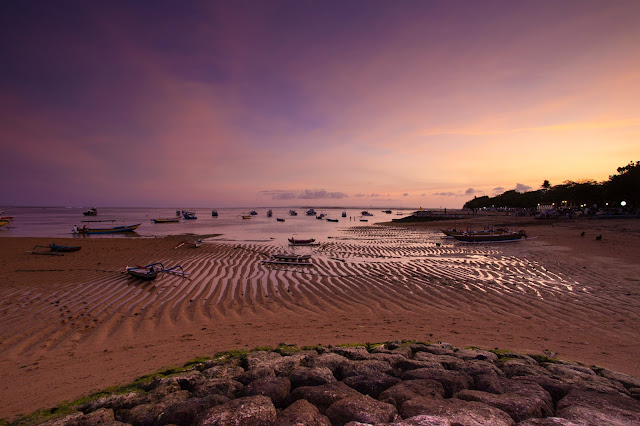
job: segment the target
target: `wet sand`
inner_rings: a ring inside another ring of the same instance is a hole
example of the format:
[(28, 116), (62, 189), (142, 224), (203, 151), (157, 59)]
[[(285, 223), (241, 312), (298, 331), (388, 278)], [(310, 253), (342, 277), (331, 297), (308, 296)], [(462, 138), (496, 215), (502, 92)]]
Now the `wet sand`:
[[(90, 238), (81, 241), (82, 251), (56, 256), (27, 254), (37, 244), (48, 245), (55, 240), (38, 238), (0, 238), (0, 377), (0, 418), (11, 418), (110, 386), (127, 383), (142, 374), (222, 350), (289, 343), (303, 345), (385, 341), (399, 339), (448, 342), (461, 347), (502, 348), (528, 353), (553, 352), (558, 358), (593, 364), (636, 376), (640, 376), (640, 220), (581, 220), (562, 222), (523, 221), (517, 222), (534, 239), (515, 243), (468, 245), (441, 238), (434, 230), (453, 224), (433, 223), (399, 227), (357, 227), (314, 248), (294, 248), (299, 253), (312, 253), (315, 267), (267, 266), (259, 262), (282, 249), (266, 245), (206, 243), (198, 249), (178, 245), (185, 237), (104, 239)], [(124, 267), (150, 263), (161, 260), (166, 266), (181, 264), (190, 275), (189, 279), (164, 274), (154, 282), (135, 281), (123, 273)], [(514, 222), (510, 217), (475, 218), (476, 224)], [(56, 244), (77, 245), (78, 240), (55, 239)]]

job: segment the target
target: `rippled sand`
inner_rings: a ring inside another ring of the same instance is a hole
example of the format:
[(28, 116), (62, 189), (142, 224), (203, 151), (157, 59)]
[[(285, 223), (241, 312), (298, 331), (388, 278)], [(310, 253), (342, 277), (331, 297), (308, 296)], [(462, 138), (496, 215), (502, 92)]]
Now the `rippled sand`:
[[(226, 349), (292, 343), (300, 345), (384, 341), (398, 339), (446, 341), (458, 346), (501, 347), (529, 353), (554, 352), (558, 357), (598, 365), (639, 376), (640, 299), (638, 265), (610, 261), (599, 254), (598, 261), (589, 261), (589, 252), (578, 255), (549, 243), (552, 237), (507, 244), (473, 245), (457, 243), (429, 230), (382, 227), (356, 227), (315, 247), (286, 248), (296, 253), (313, 255), (313, 266), (266, 265), (259, 262), (283, 248), (264, 244), (207, 243), (197, 249), (177, 246), (185, 237), (154, 239), (85, 239), (80, 252), (57, 256), (38, 256), (25, 253), (35, 245), (54, 242), (36, 238), (0, 238), (0, 314), (0, 375), (5, 379), (0, 387), (0, 417), (7, 417), (60, 403), (98, 389), (125, 382), (160, 367)], [(179, 264), (192, 275), (187, 279), (166, 274), (151, 283), (135, 280), (123, 273), (124, 267), (149, 263), (161, 260), (167, 267)]]

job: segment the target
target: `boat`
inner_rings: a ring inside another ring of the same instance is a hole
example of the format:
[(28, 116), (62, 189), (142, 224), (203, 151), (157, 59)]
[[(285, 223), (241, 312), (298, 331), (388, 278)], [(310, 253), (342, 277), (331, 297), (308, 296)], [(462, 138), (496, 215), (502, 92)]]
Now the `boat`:
[(368, 222), (368, 219), (360, 219), (360, 222)]
[(338, 221), (340, 220), (336, 219), (327, 218), (326, 221), (331, 222), (340, 222)]
[(292, 265), (296, 266), (314, 266), (310, 261), (312, 255), (302, 255), (280, 254), (275, 254), (268, 260), (262, 260), (261, 263), (272, 264)]
[(342, 214), (343, 219), (345, 217), (347, 217), (347, 215), (346, 211), (343, 211)]
[(320, 220), (324, 218), (326, 216), (325, 214), (321, 214), (317, 216), (316, 215), (316, 219), (320, 219)]
[(253, 215), (257, 215), (258, 213), (254, 210), (253, 210), (248, 214)]
[(163, 264), (159, 262), (155, 263), (144, 266), (126, 267), (125, 271), (130, 275), (136, 278), (149, 281), (156, 279), (159, 273), (163, 272), (178, 275), (185, 277), (190, 274), (184, 272), (182, 267), (178, 265), (171, 268), (165, 268)]
[(272, 217), (273, 213), (271, 209), (267, 211), (267, 217)]
[(520, 240), (523, 238), (527, 239), (527, 235), (524, 230), (519, 231), (507, 232), (487, 232), (455, 234), (452, 235), (453, 238), (459, 241), (472, 243), (493, 242), (516, 241)]
[[(61, 256), (65, 253), (75, 252), (80, 250), (82, 246), (62, 246), (55, 244), (51, 244), (47, 246), (36, 245), (30, 253), (34, 254), (51, 255), (57, 255)], [(46, 252), (36, 250), (40, 248), (50, 249)]]
[(180, 219), (179, 217), (175, 217), (173, 218), (163, 218), (151, 219), (152, 222), (157, 223), (175, 223), (180, 221)]
[(306, 215), (311, 216), (317, 215), (316, 214), (315, 209), (311, 208), (310, 209), (306, 211)]
[(390, 210), (383, 210), (382, 212), (387, 214), (391, 214), (393, 212)]
[(119, 226), (108, 228), (93, 228), (84, 226), (83, 228), (74, 227), (73, 233), (90, 235), (91, 234), (105, 234), (114, 233), (133, 232), (142, 224), (138, 223), (140, 224)]
[(183, 209), (182, 214), (183, 218), (187, 220), (193, 220), (197, 219), (197, 216), (195, 214), (195, 212), (189, 211), (184, 211)]
[(372, 214), (367, 211), (362, 211), (361, 214), (361, 216), (373, 216), (373, 214)]
[(285, 222), (285, 219), (283, 218), (277, 218), (275, 219), (279, 222)]
[(0, 221), (5, 221), (10, 222), (16, 217), (12, 216), (2, 216), (1, 218), (0, 216)]
[(7, 225), (9, 222), (10, 221), (0, 221), (0, 227)]
[(217, 210), (212, 210), (212, 217), (218, 217), (218, 213)]
[(83, 215), (86, 216), (97, 216), (97, 208), (93, 207), (87, 211), (83, 212)]
[(195, 241), (193, 244), (193, 248), (197, 248), (201, 247), (202, 243), (202, 240), (198, 239), (200, 240)]
[(241, 215), (242, 219), (250, 219), (253, 217), (250, 215), (242, 215), (242, 217)]
[(293, 216), (297, 216), (297, 212), (294, 210), (289, 210), (289, 215)]
[(312, 245), (315, 243), (315, 239), (296, 239), (292, 237), (293, 238), (289, 238), (288, 240), (291, 245)]

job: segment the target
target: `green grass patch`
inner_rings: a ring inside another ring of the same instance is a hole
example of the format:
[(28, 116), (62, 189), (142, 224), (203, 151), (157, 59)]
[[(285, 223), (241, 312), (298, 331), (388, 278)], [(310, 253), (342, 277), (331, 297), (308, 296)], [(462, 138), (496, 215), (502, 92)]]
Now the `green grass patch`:
[(274, 348), (274, 352), (276, 352), (283, 356), (287, 356), (292, 355), (300, 351), (300, 349), (297, 345), (293, 344), (279, 343), (275, 349)]
[(527, 354), (527, 355), (535, 360), (540, 364), (545, 363), (556, 363), (560, 362), (560, 360), (556, 358), (549, 357), (546, 355), (531, 354)]
[(205, 356), (203, 357), (198, 357), (188, 361), (183, 365), (183, 368), (186, 368), (195, 366), (199, 364), (201, 364), (212, 359), (211, 357)]

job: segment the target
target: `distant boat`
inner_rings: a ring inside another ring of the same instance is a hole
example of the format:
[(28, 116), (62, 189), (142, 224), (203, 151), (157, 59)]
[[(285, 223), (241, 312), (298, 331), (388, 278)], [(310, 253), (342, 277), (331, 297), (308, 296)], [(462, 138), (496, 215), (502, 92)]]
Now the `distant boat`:
[(197, 219), (195, 212), (189, 211), (182, 211), (182, 215), (184, 219), (189, 220), (193, 220)]
[(361, 214), (361, 216), (373, 216), (373, 214), (372, 214), (367, 211), (362, 211)]
[(300, 266), (314, 266), (310, 261), (312, 255), (300, 255), (278, 254), (274, 254), (270, 260), (262, 260), (261, 263), (272, 264), (278, 264)]
[(163, 272), (178, 275), (185, 277), (189, 275), (189, 273), (185, 273), (180, 265), (177, 265), (171, 268), (165, 268), (163, 264), (159, 262), (144, 266), (126, 267), (126, 272), (133, 277), (144, 280), (150, 281), (156, 279), (158, 275), (158, 273)]
[(289, 210), (289, 215), (293, 216), (297, 216), (297, 212), (294, 210)]
[(368, 219), (360, 219), (360, 222), (368, 222)]
[(242, 217), (241, 215), (242, 219), (250, 219), (253, 217), (250, 215), (242, 215)]
[(292, 237), (287, 240), (293, 245), (310, 245), (314, 244), (315, 240), (316, 239), (296, 239)]
[(391, 214), (393, 212), (390, 210), (383, 210), (382, 212), (387, 214)]
[(454, 238), (459, 241), (472, 243), (493, 242), (516, 241), (523, 239), (528, 237), (524, 230), (515, 232), (489, 233), (472, 233), (456, 234), (450, 235)]
[(258, 213), (254, 210), (253, 210), (248, 214), (253, 215), (257, 215)]
[(347, 212), (345, 211), (342, 212), (342, 217), (347, 217)]
[(311, 209), (307, 210), (306, 215), (311, 216), (317, 215), (316, 214), (316, 213), (314, 209), (313, 208), (309, 208)]
[(108, 228), (94, 228), (86, 227), (80, 228), (74, 227), (74, 233), (83, 234), (105, 234), (114, 233), (133, 232), (142, 224), (138, 223), (140, 224), (120, 226)]
[(7, 225), (9, 222), (10, 221), (0, 221), (0, 227)]
[(340, 222), (338, 221), (340, 220), (336, 219), (327, 218), (326, 221), (331, 222)]
[(267, 211), (267, 217), (272, 217), (273, 213), (271, 209)]
[(179, 217), (175, 217), (173, 218), (163, 218), (151, 219), (152, 222), (157, 223), (175, 223), (180, 221), (180, 219)]
[[(47, 246), (36, 245), (30, 253), (35, 254), (61, 255), (63, 253), (67, 253), (79, 251), (81, 248), (81, 246), (63, 246), (55, 244), (51, 244)], [(49, 252), (36, 251), (39, 248), (48, 248)]]
[(319, 214), (321, 215), (316, 216), (316, 219), (322, 219), (327, 215), (323, 214)]
[(279, 222), (285, 222), (285, 219), (283, 218), (277, 218), (276, 220)]
[(88, 210), (83, 213), (85, 216), (97, 216), (97, 208), (94, 207)]
[(212, 210), (212, 217), (218, 217), (218, 213), (217, 210)]

